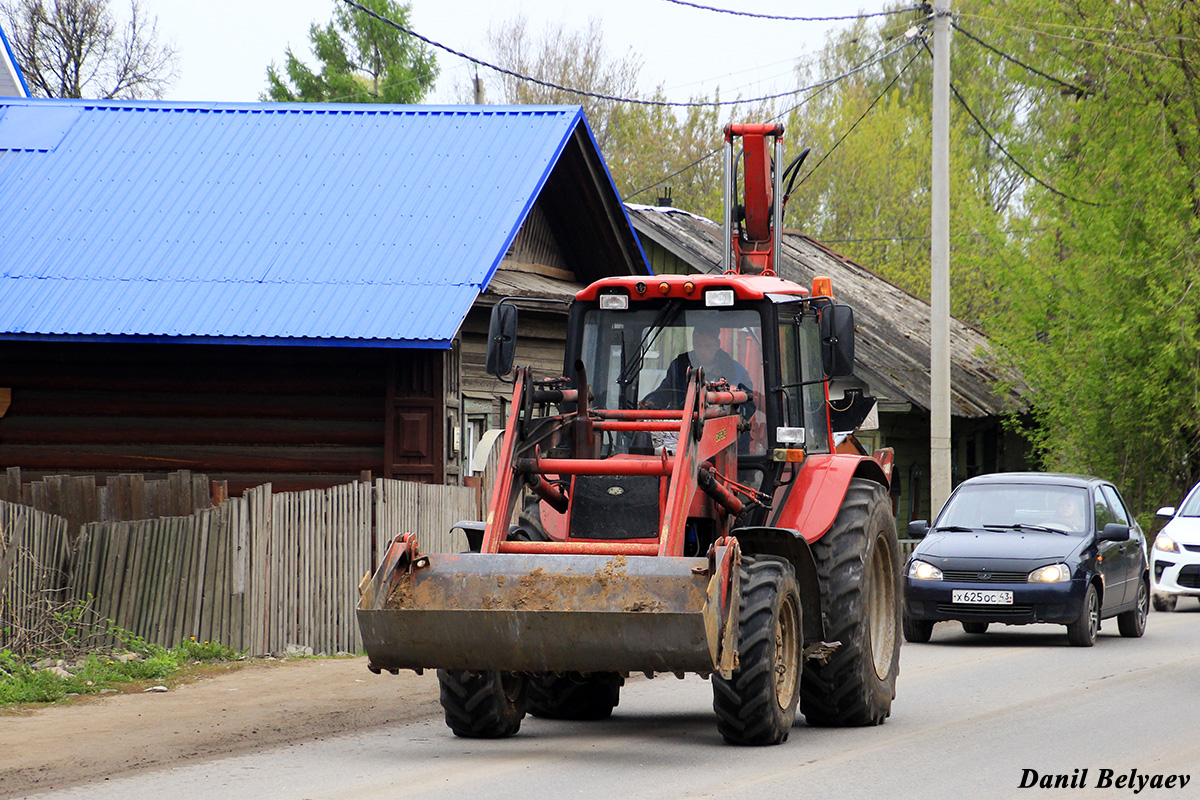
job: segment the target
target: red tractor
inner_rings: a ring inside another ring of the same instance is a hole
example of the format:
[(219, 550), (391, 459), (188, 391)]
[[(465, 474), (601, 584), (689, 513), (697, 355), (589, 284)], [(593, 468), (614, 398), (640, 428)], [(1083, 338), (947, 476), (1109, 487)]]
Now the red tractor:
[[(487, 521), (463, 524), (472, 552), (423, 555), (413, 534), (398, 536), (363, 592), (357, 613), (372, 671), (437, 668), (447, 724), (460, 737), (503, 737), (516, 733), (525, 714), (562, 719), (600, 719), (610, 716), (629, 673), (711, 676), (718, 731), (730, 743), (760, 745), (785, 741), (800, 708), (810, 726), (880, 725), (891, 712), (900, 649), (899, 550), (889, 497), (891, 451), (866, 454), (851, 434), (872, 410), (874, 400), (854, 391), (830, 403), (829, 381), (853, 372), (854, 328), (851, 308), (834, 303), (828, 279), (818, 278), (811, 290), (775, 276), (781, 213), (780, 126), (746, 125), (726, 127), (726, 257), (734, 266), (722, 275), (605, 278), (579, 293), (570, 309), (564, 376), (538, 380), (519, 368)], [(516, 307), (501, 302), (492, 319), (488, 369), (499, 376), (511, 372), (516, 336)], [(745, 203), (735, 208), (731, 203), (735, 139), (744, 145)]]

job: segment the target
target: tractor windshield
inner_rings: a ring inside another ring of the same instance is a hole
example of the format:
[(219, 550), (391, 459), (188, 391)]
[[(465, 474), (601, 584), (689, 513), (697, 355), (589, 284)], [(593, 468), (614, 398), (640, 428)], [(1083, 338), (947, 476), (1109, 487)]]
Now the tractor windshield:
[[(751, 422), (751, 430), (739, 440), (739, 453), (759, 455), (765, 452), (761, 320), (757, 311), (741, 309), (694, 309), (675, 301), (659, 307), (622, 310), (591, 309), (585, 314), (582, 357), (594, 397), (593, 407), (612, 409), (682, 409), (689, 368), (703, 368), (706, 381), (727, 380), (732, 387), (747, 390), (751, 400), (741, 411)], [(673, 434), (655, 434), (654, 449), (674, 450)], [(615, 441), (606, 445), (610, 452), (628, 452), (631, 441)]]

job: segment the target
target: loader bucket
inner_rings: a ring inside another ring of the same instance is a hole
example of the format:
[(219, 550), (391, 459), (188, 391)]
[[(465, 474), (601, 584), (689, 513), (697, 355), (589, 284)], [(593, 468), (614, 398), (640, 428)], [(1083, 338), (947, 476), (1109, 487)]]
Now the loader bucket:
[(506, 671), (727, 672), (733, 668), (737, 608), (736, 570), (726, 568), (733, 553), (725, 552), (725, 559), (581, 554), (434, 554), (384, 563), (365, 590), (356, 614), (373, 671), (432, 668)]

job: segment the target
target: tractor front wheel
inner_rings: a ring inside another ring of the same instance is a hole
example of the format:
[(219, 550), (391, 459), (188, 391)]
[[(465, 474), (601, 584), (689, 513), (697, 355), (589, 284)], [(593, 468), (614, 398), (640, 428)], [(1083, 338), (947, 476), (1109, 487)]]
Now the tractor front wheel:
[(741, 593), (739, 610), (738, 665), (728, 680), (713, 674), (714, 709), (718, 719), (718, 731), (728, 743), (743, 745), (774, 745), (786, 740), (794, 723), (799, 696), (800, 664), (802, 644), (801, 609), (798, 585), (791, 564), (774, 558), (743, 556), (740, 569)]
[(467, 738), (503, 738), (516, 734), (526, 713), (526, 676), (508, 672), (487, 671), (439, 670), (440, 699), (447, 724), (455, 735)]
[(831, 529), (811, 545), (820, 582), (821, 609), (827, 642), (840, 642), (839, 648), (822, 663), (813, 659), (805, 663), (801, 685), (801, 710), (810, 726), (865, 726), (882, 724), (889, 715), (898, 673), (902, 623), (899, 545), (886, 489), (873, 481), (853, 478)]

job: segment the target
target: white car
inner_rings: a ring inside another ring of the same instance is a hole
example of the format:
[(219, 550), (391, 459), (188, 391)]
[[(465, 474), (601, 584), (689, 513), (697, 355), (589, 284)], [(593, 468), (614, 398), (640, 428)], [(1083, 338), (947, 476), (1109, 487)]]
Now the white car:
[(1179, 596), (1191, 596), (1200, 598), (1200, 484), (1197, 484), (1188, 494), (1179, 508), (1163, 507), (1156, 512), (1156, 516), (1169, 520), (1159, 533), (1151, 550), (1152, 602), (1157, 611), (1174, 611)]

